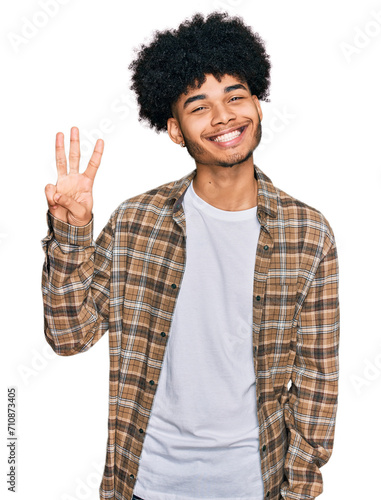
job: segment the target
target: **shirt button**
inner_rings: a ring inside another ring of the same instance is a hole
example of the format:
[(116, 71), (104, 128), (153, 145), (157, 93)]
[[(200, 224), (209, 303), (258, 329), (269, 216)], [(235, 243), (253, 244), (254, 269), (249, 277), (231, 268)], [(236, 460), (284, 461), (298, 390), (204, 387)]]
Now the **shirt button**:
[(270, 492), (268, 491), (266, 495), (267, 499), (270, 495)]
[(262, 448), (262, 451), (265, 452), (266, 450), (266, 446), (265, 444)]
[(152, 387), (155, 383), (153, 380), (150, 380), (149, 383)]
[(166, 336), (166, 333), (165, 332), (161, 332), (161, 336), (164, 337)]
[(256, 300), (259, 301), (260, 301), (260, 296), (258, 296), (260, 295), (256, 296)]
[(266, 251), (269, 249), (268, 245), (265, 245), (264, 248), (265, 252)]
[(256, 354), (257, 350), (257, 346), (254, 346), (254, 351)]
[(134, 479), (134, 475), (133, 474), (129, 474), (131, 475), (129, 476), (132, 481)]
[(140, 432), (142, 434), (144, 431), (141, 427), (139, 430), (139, 434)]
[(171, 286), (174, 290), (175, 289), (177, 288), (176, 284), (172, 284)]
[(258, 398), (258, 403), (261, 403), (262, 399), (262, 398), (260, 395)]

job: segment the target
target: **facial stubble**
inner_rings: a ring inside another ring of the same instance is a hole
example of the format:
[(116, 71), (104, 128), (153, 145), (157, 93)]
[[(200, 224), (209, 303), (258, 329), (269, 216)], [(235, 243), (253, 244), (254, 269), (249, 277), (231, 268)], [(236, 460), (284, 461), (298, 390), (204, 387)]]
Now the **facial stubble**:
[[(246, 155), (238, 154), (240, 153), (233, 154), (228, 162), (226, 162), (216, 159), (214, 165), (220, 166), (224, 168), (230, 168), (234, 166), (245, 162), (252, 156), (254, 151), (259, 144), (262, 136), (262, 129), (261, 122), (259, 122), (255, 132), (255, 144), (253, 148), (249, 150)], [(197, 143), (186, 138), (183, 133), (183, 139), (186, 147), (189, 154), (197, 163), (202, 164), (206, 164), (202, 159), (203, 154), (206, 152), (204, 148)]]

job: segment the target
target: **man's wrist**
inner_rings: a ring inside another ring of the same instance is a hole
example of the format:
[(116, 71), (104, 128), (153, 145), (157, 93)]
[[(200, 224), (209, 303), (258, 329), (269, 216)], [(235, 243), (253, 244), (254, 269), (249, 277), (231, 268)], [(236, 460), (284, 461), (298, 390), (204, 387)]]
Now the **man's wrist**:
[(54, 237), (58, 243), (65, 244), (87, 247), (91, 245), (93, 241), (93, 216), (87, 224), (82, 226), (76, 226), (57, 218), (48, 211), (47, 216), (47, 220), (49, 227), (53, 233)]

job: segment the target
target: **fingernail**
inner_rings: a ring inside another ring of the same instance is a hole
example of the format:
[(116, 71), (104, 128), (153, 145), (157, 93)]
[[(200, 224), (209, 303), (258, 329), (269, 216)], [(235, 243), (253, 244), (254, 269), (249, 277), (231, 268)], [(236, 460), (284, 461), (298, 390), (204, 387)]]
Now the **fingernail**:
[(57, 194), (54, 196), (54, 200), (57, 202), (58, 202), (61, 196), (61, 194)]

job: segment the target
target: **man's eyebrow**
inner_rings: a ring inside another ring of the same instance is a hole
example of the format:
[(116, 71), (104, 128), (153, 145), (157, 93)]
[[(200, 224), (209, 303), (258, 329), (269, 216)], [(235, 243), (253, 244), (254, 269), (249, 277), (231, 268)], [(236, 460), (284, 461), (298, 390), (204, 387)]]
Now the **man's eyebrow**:
[(187, 108), (185, 107), (187, 106), (193, 102), (198, 100), (202, 100), (207, 98), (206, 94), (199, 94), (190, 97), (184, 102), (183, 109)]
[(225, 87), (224, 91), (225, 93), (229, 93), (230, 92), (238, 89), (242, 89), (247, 91), (249, 89), (242, 84), (236, 84), (231, 86)]
[[(188, 98), (184, 103), (183, 108), (184, 109), (190, 104), (195, 101), (200, 100), (206, 99), (208, 95), (204, 94), (198, 94)], [(243, 84), (236, 84), (224, 88), (224, 93), (228, 93), (235, 90), (239, 89), (248, 90)]]

